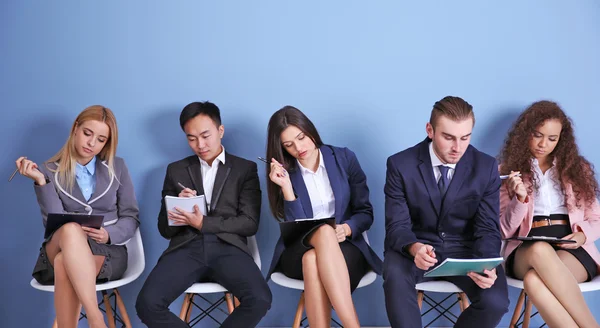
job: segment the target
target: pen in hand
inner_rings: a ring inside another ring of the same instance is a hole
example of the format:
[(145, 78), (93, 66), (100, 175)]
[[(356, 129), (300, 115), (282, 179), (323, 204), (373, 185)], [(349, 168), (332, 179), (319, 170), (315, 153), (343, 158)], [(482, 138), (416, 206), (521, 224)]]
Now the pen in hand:
[(433, 246), (430, 251), (427, 251), (427, 254), (431, 257), (435, 258), (435, 249)]
[[(509, 175), (500, 175), (500, 179), (503, 180), (507, 179), (511, 176)], [(519, 177), (522, 175), (519, 173), (514, 176)]]
[[(8, 180), (8, 182), (12, 182), (11, 181), (19, 170), (19, 167), (17, 167), (10, 176)], [(23, 157), (23, 159), (27, 159), (27, 157)]]
[(183, 183), (178, 182), (176, 183), (183, 189), (190, 189), (186, 187), (182, 184)]
[(259, 156), (258, 159), (264, 162), (265, 163), (269, 164), (267, 160), (264, 158)]

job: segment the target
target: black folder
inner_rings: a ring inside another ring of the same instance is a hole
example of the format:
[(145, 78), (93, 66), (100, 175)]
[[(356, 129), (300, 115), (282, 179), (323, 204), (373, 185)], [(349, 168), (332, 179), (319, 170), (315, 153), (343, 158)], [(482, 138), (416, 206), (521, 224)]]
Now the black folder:
[(94, 215), (71, 213), (49, 213), (48, 215), (44, 237), (44, 238), (48, 238), (49, 236), (63, 225), (70, 222), (75, 222), (83, 226), (98, 229), (102, 226), (103, 220), (103, 215)]
[(516, 236), (518, 237), (514, 237), (506, 239), (504, 240), (508, 240), (529, 241), (543, 241), (547, 242), (551, 244), (574, 243), (576, 243), (576, 241), (575, 240), (565, 239), (555, 238), (557, 237), (537, 236), (526, 237)]
[(302, 219), (294, 221), (288, 221), (279, 223), (281, 235), (285, 246), (288, 247), (299, 239), (304, 237), (304, 236), (315, 228), (323, 224), (330, 224), (334, 229), (336, 225), (335, 218), (322, 218), (320, 219)]

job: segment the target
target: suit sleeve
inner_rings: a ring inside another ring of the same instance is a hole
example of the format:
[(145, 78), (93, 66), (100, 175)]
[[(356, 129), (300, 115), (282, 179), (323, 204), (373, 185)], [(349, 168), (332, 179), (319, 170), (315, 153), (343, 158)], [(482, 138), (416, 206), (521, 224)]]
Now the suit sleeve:
[(135, 231), (139, 225), (139, 210), (135, 194), (133, 184), (128, 169), (123, 160), (120, 160), (120, 164), (122, 168), (119, 178), (115, 183), (118, 183), (117, 196), (117, 211), (118, 219), (116, 223), (105, 227), (109, 235), (111, 245), (112, 244), (121, 244), (126, 242), (134, 235)]
[(499, 212), (500, 188), (501, 183), (495, 159), (488, 177), (488, 182), (482, 198), (480, 202), (474, 218), (474, 232), (475, 242), (474, 244), (475, 256), (482, 258), (495, 257), (500, 257), (501, 239), (500, 235)]
[(398, 169), (390, 157), (387, 161), (386, 181), (384, 189), (385, 197), (385, 217), (386, 239), (386, 247), (402, 254), (408, 257), (412, 257), (405, 249), (405, 247), (419, 241), (412, 230), (412, 223), (406, 197), (406, 190), (403, 178)]
[(250, 161), (250, 165), (243, 179), (241, 190), (238, 197), (238, 206), (237, 215), (229, 217), (219, 216), (205, 216), (201, 231), (209, 233), (230, 233), (248, 237), (255, 235), (258, 229), (261, 205), (261, 193), (256, 163)]
[(171, 163), (167, 168), (162, 190), (161, 207), (158, 217), (158, 229), (161, 235), (166, 239), (170, 239), (181, 232), (189, 228), (184, 226), (169, 226), (168, 221), (165, 201), (164, 199), (166, 195), (177, 197), (178, 193), (176, 183), (171, 175), (174, 168)]
[(285, 221), (294, 221), (300, 219), (306, 218), (305, 212), (302, 203), (296, 194), (296, 199), (292, 201), (283, 200), (284, 209)]
[(348, 162), (347, 172), (350, 189), (350, 195), (351, 217), (342, 223), (348, 224), (352, 232), (351, 239), (355, 239), (360, 237), (364, 231), (367, 231), (371, 226), (374, 220), (373, 209), (369, 199), (369, 190), (367, 184), (367, 178), (359, 163), (355, 154), (347, 148), (344, 148), (345, 156)]
[(44, 165), (40, 166), (41, 171), (49, 182), (42, 186), (38, 185), (34, 183), (34, 190), (36, 195), (37, 201), (40, 207), (44, 227), (46, 227), (47, 219), (49, 213), (63, 213), (65, 212), (63, 204), (58, 194), (58, 192), (54, 183), (53, 176), (51, 179), (50, 177), (52, 173), (47, 168), (45, 163)]

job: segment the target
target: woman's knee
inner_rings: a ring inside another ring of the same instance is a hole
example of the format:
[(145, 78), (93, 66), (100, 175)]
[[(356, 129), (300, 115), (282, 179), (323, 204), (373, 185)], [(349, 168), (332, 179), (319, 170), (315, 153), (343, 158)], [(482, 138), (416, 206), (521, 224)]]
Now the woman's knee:
[(525, 274), (523, 278), (524, 289), (525, 289), (528, 294), (531, 292), (535, 292), (535, 291), (540, 289), (540, 287), (544, 287), (544, 283), (534, 269), (529, 269)]
[(310, 240), (311, 245), (315, 246), (316, 245), (323, 242), (333, 241), (337, 242), (336, 234), (334, 228), (327, 224), (324, 224), (315, 229), (315, 230), (312, 234)]
[(86, 236), (85, 232), (82, 228), (78, 223), (70, 222), (69, 222), (60, 227), (57, 231), (53, 237), (58, 237), (62, 240), (66, 239), (64, 238), (69, 238)]
[(311, 249), (304, 253), (302, 257), (302, 262), (303, 270), (317, 270), (317, 257), (315, 249)]

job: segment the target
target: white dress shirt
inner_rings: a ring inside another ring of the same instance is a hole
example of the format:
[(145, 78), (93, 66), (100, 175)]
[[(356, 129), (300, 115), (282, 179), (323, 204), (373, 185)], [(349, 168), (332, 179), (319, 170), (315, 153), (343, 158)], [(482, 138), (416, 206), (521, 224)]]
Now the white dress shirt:
[(298, 160), (299, 168), (307, 189), (312, 206), (313, 218), (327, 218), (334, 217), (335, 213), (335, 199), (324, 163), (322, 154), (319, 149), (319, 164), (316, 173), (302, 166)]
[(219, 165), (219, 163), (225, 164), (225, 151), (222, 145), (222, 150), (220, 154), (213, 161), (212, 166), (210, 165), (199, 157), (201, 165), (201, 171), (204, 193), (207, 206), (209, 209), (211, 203), (214, 184)]
[(448, 167), (449, 168), (447, 176), (448, 180), (448, 184), (451, 181), (455, 171), (456, 164), (445, 164), (438, 158), (433, 149), (433, 144), (431, 141), (429, 144), (429, 151), (433, 168), (434, 176), (437, 184), (441, 176), (441, 174), (440, 170), (438, 166), (443, 165)]
[(538, 189), (534, 191), (534, 216), (548, 216), (552, 214), (568, 214), (568, 210), (565, 204), (565, 198), (561, 189), (557, 171), (555, 166), (556, 162), (553, 163), (553, 166), (544, 173), (542, 173), (538, 160), (534, 158), (532, 161), (532, 169), (537, 179), (539, 185)]

